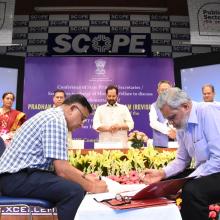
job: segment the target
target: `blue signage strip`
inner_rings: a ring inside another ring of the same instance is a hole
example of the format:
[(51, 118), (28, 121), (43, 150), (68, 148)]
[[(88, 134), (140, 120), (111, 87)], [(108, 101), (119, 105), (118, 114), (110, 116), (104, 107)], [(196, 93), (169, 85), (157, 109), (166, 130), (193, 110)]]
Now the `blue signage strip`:
[[(18, 206), (14, 206), (12, 207), (8, 206), (8, 207), (1, 208), (1, 211), (2, 215), (29, 215), (29, 210), (28, 208), (24, 206), (22, 207)], [(52, 209), (48, 209), (37, 207), (30, 207), (31, 211), (32, 214), (35, 215), (52, 215), (52, 212), (55, 216), (56, 214), (57, 216), (56, 209), (55, 207), (52, 211)]]

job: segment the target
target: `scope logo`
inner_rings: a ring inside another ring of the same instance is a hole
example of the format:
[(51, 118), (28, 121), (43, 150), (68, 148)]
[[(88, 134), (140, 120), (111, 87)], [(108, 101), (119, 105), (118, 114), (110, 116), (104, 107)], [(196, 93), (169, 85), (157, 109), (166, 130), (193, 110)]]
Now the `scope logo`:
[(48, 39), (48, 53), (51, 55), (71, 55), (75, 54), (80, 55), (95, 55), (99, 54), (120, 55), (126, 55), (130, 54), (137, 55), (146, 55), (150, 56), (151, 52), (150, 47), (151, 49), (151, 44), (150, 35), (144, 34), (105, 34), (101, 33), (99, 34), (49, 34)]

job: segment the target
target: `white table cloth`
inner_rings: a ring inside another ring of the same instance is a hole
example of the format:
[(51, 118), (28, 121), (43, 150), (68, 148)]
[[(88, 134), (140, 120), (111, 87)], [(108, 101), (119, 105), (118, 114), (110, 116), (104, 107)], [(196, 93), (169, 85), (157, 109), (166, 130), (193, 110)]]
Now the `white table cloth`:
[(182, 220), (178, 207), (174, 204), (171, 204), (163, 206), (151, 207), (138, 209), (120, 210), (114, 210), (107, 206), (103, 204), (97, 202), (93, 199), (94, 197), (95, 196), (91, 194), (87, 194), (81, 204), (74, 220), (136, 220), (134, 219), (141, 220), (175, 220)]

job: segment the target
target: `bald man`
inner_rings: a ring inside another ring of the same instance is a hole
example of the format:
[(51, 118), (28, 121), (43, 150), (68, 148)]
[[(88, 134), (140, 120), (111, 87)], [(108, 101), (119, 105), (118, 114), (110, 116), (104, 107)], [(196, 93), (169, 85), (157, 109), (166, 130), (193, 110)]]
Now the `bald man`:
[(204, 102), (214, 102), (215, 92), (214, 86), (210, 84), (205, 84), (202, 88), (203, 98)]

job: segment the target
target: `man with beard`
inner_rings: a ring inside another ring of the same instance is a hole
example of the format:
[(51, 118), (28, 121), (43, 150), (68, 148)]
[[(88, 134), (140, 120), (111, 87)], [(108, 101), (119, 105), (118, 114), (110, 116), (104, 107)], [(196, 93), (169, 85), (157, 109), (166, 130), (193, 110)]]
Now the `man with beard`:
[(192, 101), (184, 91), (178, 88), (171, 88), (159, 95), (157, 101), (157, 105), (163, 115), (177, 130), (177, 138), (179, 146), (175, 160), (162, 169), (157, 170), (153, 169), (147, 169), (143, 178), (147, 183), (153, 183), (171, 177), (180, 177), (190, 164), (193, 158), (195, 162), (195, 169), (189, 176), (195, 176), (196, 178), (188, 181), (183, 187), (182, 192), (182, 201), (181, 214), (183, 220), (193, 220), (197, 219), (204, 220), (208, 220), (208, 206), (213, 203), (220, 201), (220, 149), (220, 106), (216, 104), (198, 103)]
[(117, 87), (113, 85), (109, 85), (106, 89), (106, 97), (107, 103), (98, 107), (96, 110), (93, 120), (93, 127), (98, 133), (99, 131), (99, 142), (119, 142), (121, 143), (123, 147), (127, 147), (127, 131), (133, 129), (134, 125), (134, 123), (130, 113), (127, 107), (127, 106), (117, 103), (118, 97), (118, 89)]

